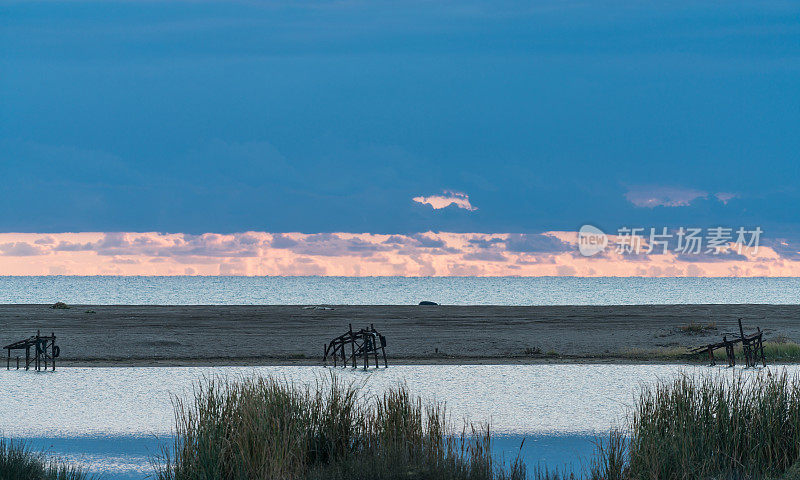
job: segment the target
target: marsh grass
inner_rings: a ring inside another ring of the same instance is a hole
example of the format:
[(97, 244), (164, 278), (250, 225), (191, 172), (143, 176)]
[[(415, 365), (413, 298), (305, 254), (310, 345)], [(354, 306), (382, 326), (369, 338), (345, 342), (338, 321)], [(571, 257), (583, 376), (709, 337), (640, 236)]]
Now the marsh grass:
[(627, 425), (628, 437), (618, 431), (612, 432), (610, 441), (598, 448), (598, 457), (591, 475), (592, 479), (661, 479), (666, 480), (721, 479), (794, 479), (800, 471), (800, 380), (785, 375), (773, 376), (761, 374), (749, 377), (738, 373), (733, 379), (682, 376), (670, 382), (662, 382), (653, 387), (643, 389)]
[(87, 473), (78, 467), (72, 466), (54, 459), (47, 458), (43, 453), (33, 451), (24, 443), (4, 439), (0, 439), (0, 478), (11, 480), (84, 480), (89, 478)]
[[(630, 349), (613, 356), (633, 360), (657, 360), (707, 362), (708, 358), (707, 354), (701, 354), (691, 353), (687, 347), (662, 347), (650, 349)], [(800, 344), (788, 341), (769, 341), (764, 343), (764, 354), (767, 362), (800, 362)], [(714, 352), (715, 358), (719, 363), (727, 360), (724, 349), (719, 349)], [(744, 361), (742, 349), (740, 345), (735, 348), (735, 355), (738, 361)]]
[(377, 397), (364, 397), (357, 386), (344, 384), (334, 375), (330, 380), (312, 387), (301, 387), (272, 378), (255, 378), (232, 381), (208, 378), (196, 387), (193, 400), (187, 403), (176, 399), (176, 441), (155, 464), (159, 480), (330, 479), (413, 479), (516, 480), (526, 478), (524, 466), (518, 458), (507, 465), (497, 462), (491, 455), (491, 436), (488, 427), (465, 426), (458, 432), (450, 428), (443, 405), (424, 405), (420, 399), (411, 396), (406, 388), (400, 387)]
[[(611, 431), (608, 438), (598, 443), (594, 457), (590, 461), (585, 477), (591, 480), (800, 480), (800, 378), (760, 373), (753, 376), (738, 372), (731, 377), (683, 376), (644, 388), (623, 427)], [(534, 471), (535, 480), (567, 480), (575, 477)]]
[[(791, 362), (800, 361), (800, 347), (797, 343), (786, 341), (772, 341), (770, 342), (764, 342), (764, 354), (767, 362)], [(741, 345), (734, 348), (735, 358), (740, 361), (744, 360), (743, 351)], [(720, 360), (726, 360), (726, 355), (723, 349), (715, 351), (715, 359)]]
[[(205, 381), (197, 387), (193, 402), (176, 404), (176, 441), (157, 467), (159, 480), (238, 479), (379, 480), (409, 479), (522, 480), (527, 472), (519, 457), (508, 464), (498, 461), (491, 455), (491, 433), (488, 427), (467, 426), (456, 432), (448, 423), (443, 405), (425, 405), (401, 386), (373, 398), (362, 395), (358, 387), (343, 384), (334, 376), (328, 383), (302, 388), (279, 380), (255, 378), (235, 382)], [(584, 476), (592, 480), (787, 480), (800, 479), (800, 378), (730, 370), (731, 376), (682, 376), (643, 388), (623, 427), (612, 430), (588, 461)], [(540, 480), (556, 480), (576, 477), (536, 468), (530, 477)]]
[(690, 354), (689, 349), (682, 347), (662, 347), (650, 349), (634, 348), (626, 350), (614, 356), (631, 360), (683, 360), (692, 359), (696, 356)]

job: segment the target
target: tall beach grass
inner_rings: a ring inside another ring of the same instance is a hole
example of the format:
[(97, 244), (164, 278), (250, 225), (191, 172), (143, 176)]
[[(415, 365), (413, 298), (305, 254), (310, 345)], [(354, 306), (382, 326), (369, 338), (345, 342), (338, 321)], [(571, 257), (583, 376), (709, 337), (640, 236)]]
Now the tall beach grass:
[(507, 465), (498, 462), (491, 456), (491, 436), (488, 428), (468, 426), (457, 431), (450, 427), (443, 405), (426, 405), (402, 386), (376, 397), (364, 397), (357, 386), (344, 384), (334, 376), (329, 382), (311, 387), (301, 387), (279, 380), (268, 378), (242, 379), (238, 381), (206, 380), (196, 388), (194, 398), (188, 402), (176, 401), (176, 437), (174, 445), (165, 451), (162, 462), (156, 462), (157, 479), (164, 480), (342, 479), (413, 479), (516, 480), (525, 478), (525, 468), (519, 460)]
[(0, 479), (7, 480), (85, 480), (89, 478), (88, 474), (79, 467), (69, 465), (63, 462), (46, 457), (44, 453), (32, 451), (25, 443), (0, 438)]
[(703, 376), (697, 377), (684, 376), (643, 389), (624, 429), (611, 432), (610, 441), (599, 446), (598, 457), (609, 461), (598, 461), (590, 476), (594, 479), (661, 479), (665, 480), (720, 479), (800, 479), (800, 379), (782, 374), (775, 376), (761, 373), (753, 375), (736, 374), (732, 378)]
[[(795, 362), (800, 361), (800, 345), (796, 343), (788, 341), (771, 341), (763, 343), (765, 359), (768, 362)], [(734, 352), (737, 361), (744, 361), (743, 348), (739, 345), (735, 347)], [(717, 361), (723, 361), (727, 359), (724, 349), (719, 349), (714, 352)]]
[[(675, 346), (677, 347), (663, 347), (651, 349), (634, 348), (626, 350), (611, 356), (631, 360), (642, 360), (649, 361), (658, 360), (700, 363), (708, 363), (708, 353), (697, 354), (691, 352), (689, 348)], [(765, 361), (769, 363), (793, 363), (800, 362), (800, 344), (793, 342), (779, 339), (777, 340), (764, 342)], [(727, 362), (727, 357), (724, 349), (717, 349), (714, 353), (716, 362)], [(733, 349), (738, 363), (744, 360), (743, 349), (740, 344)]]

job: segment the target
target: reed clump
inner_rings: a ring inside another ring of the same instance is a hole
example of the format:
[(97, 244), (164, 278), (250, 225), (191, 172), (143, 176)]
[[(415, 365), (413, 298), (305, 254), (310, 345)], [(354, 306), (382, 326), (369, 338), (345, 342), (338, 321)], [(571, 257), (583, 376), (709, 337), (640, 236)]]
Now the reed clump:
[(231, 381), (212, 379), (201, 382), (196, 388), (193, 400), (187, 403), (175, 400), (176, 432), (174, 445), (165, 451), (163, 460), (155, 463), (158, 480), (218, 479), (222, 480), (299, 479), (363, 479), (520, 480), (525, 478), (525, 468), (519, 459), (506, 466), (492, 458), (489, 428), (465, 427), (455, 436), (447, 421), (444, 407), (440, 405), (423, 405), (421, 399), (411, 396), (406, 388), (399, 387), (378, 397), (364, 397), (357, 386), (344, 384), (333, 375), (330, 380), (311, 387), (301, 387), (272, 378), (254, 378)]
[[(768, 362), (795, 362), (800, 361), (800, 345), (790, 341), (770, 341), (763, 343), (765, 359)], [(744, 354), (741, 345), (737, 345), (734, 350), (735, 358), (740, 361), (744, 361)], [(716, 360), (721, 361), (727, 359), (724, 349), (717, 349), (714, 353)]]
[(590, 477), (594, 479), (660, 479), (664, 480), (719, 479), (798, 479), (800, 471), (800, 379), (783, 374), (776, 376), (765, 375), (747, 376), (739, 374), (732, 379), (682, 376), (670, 382), (664, 382), (643, 390), (628, 422), (626, 436), (619, 431), (612, 432), (609, 442), (600, 445)]
[(693, 334), (700, 334), (717, 329), (716, 322), (711, 322), (704, 324), (697, 322), (691, 322), (678, 328), (683, 332)]
[[(663, 347), (650, 349), (634, 348), (623, 351), (612, 356), (612, 357), (636, 360), (652, 360), (687, 361), (703, 363), (708, 362), (708, 357), (706, 353), (702, 354), (692, 353), (687, 347)], [(763, 343), (764, 349), (765, 361), (770, 363), (791, 362), (800, 362), (800, 344), (789, 341), (771, 341)], [(714, 353), (717, 362), (728, 362), (724, 349), (717, 349)], [(734, 349), (735, 358), (740, 362), (744, 362), (744, 355), (741, 345), (737, 345)]]
[(72, 466), (54, 459), (47, 458), (43, 453), (33, 451), (24, 443), (4, 439), (0, 439), (0, 478), (5, 479), (44, 480), (84, 480), (89, 478), (87, 472), (76, 466)]

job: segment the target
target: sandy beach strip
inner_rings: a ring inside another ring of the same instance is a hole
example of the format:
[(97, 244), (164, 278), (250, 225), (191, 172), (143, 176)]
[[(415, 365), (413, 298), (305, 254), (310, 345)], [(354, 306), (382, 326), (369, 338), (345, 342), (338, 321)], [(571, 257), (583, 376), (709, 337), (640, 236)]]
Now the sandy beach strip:
[[(0, 346), (33, 335), (39, 329), (43, 334), (56, 333), (61, 350), (60, 364), (75, 366), (214, 365), (320, 365), (324, 345), (332, 338), (346, 331), (350, 323), (357, 329), (373, 324), (388, 339), (387, 354), (393, 364), (457, 363), (632, 362), (629, 352), (694, 346), (717, 341), (725, 334), (730, 336), (738, 332), (737, 319), (742, 317), (746, 329), (762, 328), (766, 340), (780, 337), (800, 341), (800, 305), (648, 305), (624, 306), (332, 306), (328, 310), (300, 306), (135, 306), (73, 305), (61, 311), (46, 305), (0, 305)], [(680, 328), (692, 322), (709, 328), (701, 332), (689, 333)]]

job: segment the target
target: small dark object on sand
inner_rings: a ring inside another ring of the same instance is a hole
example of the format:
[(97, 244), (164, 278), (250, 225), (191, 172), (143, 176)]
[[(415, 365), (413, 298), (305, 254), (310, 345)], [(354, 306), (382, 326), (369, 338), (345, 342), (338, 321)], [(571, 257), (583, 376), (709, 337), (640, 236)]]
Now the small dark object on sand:
[(52, 309), (68, 309), (70, 308), (66, 303), (62, 302), (58, 301), (60, 302), (57, 302), (50, 307)]
[(432, 306), (438, 305), (438, 303), (430, 301), (423, 301), (419, 302), (419, 305), (434, 305)]

